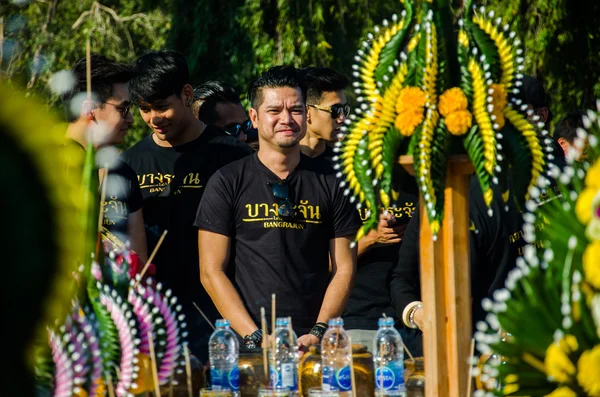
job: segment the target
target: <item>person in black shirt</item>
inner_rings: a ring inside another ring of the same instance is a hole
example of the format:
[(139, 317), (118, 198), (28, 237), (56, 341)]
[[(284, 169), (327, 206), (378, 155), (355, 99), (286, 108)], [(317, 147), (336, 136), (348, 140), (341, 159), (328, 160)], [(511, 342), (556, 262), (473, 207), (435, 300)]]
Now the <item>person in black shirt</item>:
[[(352, 337), (354, 343), (363, 344), (371, 351), (374, 338), (378, 328), (378, 320), (384, 314), (392, 318), (396, 317), (394, 308), (391, 303), (390, 284), (392, 273), (399, 260), (399, 249), (402, 243), (405, 228), (412, 216), (417, 204), (417, 197), (402, 190), (393, 207), (380, 208), (380, 220), (377, 230), (372, 230), (358, 242), (358, 257), (356, 281), (343, 315), (345, 328)], [(367, 220), (366, 209), (362, 207), (359, 211), (362, 220)]]
[[(131, 249), (137, 253), (144, 262), (148, 259), (142, 209), (142, 198), (137, 178), (133, 170), (118, 158), (117, 149), (113, 146), (121, 143), (133, 121), (130, 109), (128, 82), (133, 75), (130, 67), (116, 63), (102, 56), (94, 55), (91, 58), (91, 88), (93, 92), (92, 101), (86, 101), (86, 60), (82, 59), (76, 62), (72, 70), (75, 83), (71, 89), (64, 93), (62, 97), (70, 123), (67, 130), (68, 143), (80, 149), (79, 163), (83, 162), (88, 144), (88, 136), (92, 137), (97, 156), (97, 162), (100, 167), (109, 166), (100, 170), (100, 175), (107, 175), (101, 183), (106, 183), (106, 198), (102, 206), (104, 212), (103, 219), (103, 227), (124, 243), (129, 242)], [(83, 109), (75, 114), (70, 109)]]
[[(511, 198), (508, 202), (508, 211), (505, 211), (505, 206), (500, 193), (496, 191), (490, 208), (493, 212), (493, 216), (489, 216), (477, 178), (472, 175), (469, 198), (470, 234), (470, 249), (471, 289), (473, 312), (473, 326), (480, 320), (485, 319), (485, 312), (481, 306), (482, 299), (491, 296), (496, 289), (502, 288), (507, 275), (514, 267), (520, 250), (524, 244), (524, 240), (516, 238), (521, 229), (522, 217)], [(419, 249), (420, 211), (416, 210), (404, 233), (404, 240), (399, 253), (399, 261), (392, 275), (391, 286), (392, 304), (407, 327), (423, 329), (424, 310), (419, 304), (421, 298), (420, 285), (420, 254)], [(410, 310), (414, 310), (414, 323), (408, 322)], [(415, 354), (421, 354), (419, 350)]]
[(207, 126), (195, 117), (191, 107), (193, 93), (186, 61), (181, 53), (166, 50), (142, 55), (135, 63), (135, 76), (130, 83), (132, 99), (139, 106), (141, 116), (153, 132), (124, 153), (122, 157), (135, 171), (141, 187), (144, 203), (144, 214), (149, 249), (153, 250), (164, 231), (168, 233), (154, 260), (157, 272), (156, 278), (171, 288), (182, 304), (190, 331), (190, 350), (201, 359), (207, 356), (207, 342), (212, 330), (193, 306), (194, 301), (213, 322), (218, 315), (209, 297), (199, 284), (197, 234), (193, 225), (195, 213), (208, 180), (219, 168), (252, 152), (248, 146), (227, 135), (217, 127)]
[(234, 87), (226, 83), (219, 81), (208, 81), (198, 86), (194, 91), (194, 99), (192, 107), (197, 118), (201, 121), (208, 125), (214, 125), (224, 130), (227, 134), (235, 137), (243, 142), (252, 143), (257, 140), (257, 135), (240, 101), (240, 96), (236, 91)]
[[(201, 280), (221, 314), (230, 321), (234, 330), (244, 338), (245, 346), (260, 346), (262, 336), (259, 330), (261, 307), (270, 308), (271, 293), (277, 296), (277, 316), (291, 316), (301, 349), (319, 342), (328, 320), (341, 315), (353, 283), (356, 261), (356, 249), (351, 248), (351, 242), (360, 225), (360, 218), (339, 186), (339, 182), (326, 162), (302, 155), (298, 144), (306, 132), (306, 106), (296, 69), (292, 67), (274, 67), (252, 83), (249, 92), (251, 104), (250, 117), (259, 134), (259, 151), (254, 155), (229, 165), (218, 171), (209, 182), (199, 207), (195, 224), (198, 228)], [(329, 269), (330, 256), (332, 264), (331, 275)]]
[(350, 110), (344, 91), (349, 83), (348, 79), (341, 74), (329, 68), (319, 67), (309, 67), (302, 70), (302, 83), (306, 92), (307, 112), (307, 133), (300, 143), (301, 152), (311, 158), (322, 157), (333, 164), (334, 154), (332, 144), (338, 141), (345, 119), (349, 116)]

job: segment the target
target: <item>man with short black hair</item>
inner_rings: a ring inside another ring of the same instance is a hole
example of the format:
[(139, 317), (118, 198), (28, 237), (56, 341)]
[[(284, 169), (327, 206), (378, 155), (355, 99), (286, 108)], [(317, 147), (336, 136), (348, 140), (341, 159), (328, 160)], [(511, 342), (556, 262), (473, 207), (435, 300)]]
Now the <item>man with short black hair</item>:
[(301, 70), (303, 83), (306, 91), (307, 113), (307, 133), (300, 143), (302, 153), (310, 157), (321, 157), (331, 162), (334, 155), (330, 145), (338, 140), (345, 119), (349, 116), (350, 109), (344, 92), (350, 81), (343, 75), (329, 68), (321, 67), (309, 67)]
[(87, 100), (86, 58), (76, 61), (71, 71), (75, 82), (72, 88), (63, 94), (62, 98), (67, 114), (69, 124), (66, 135), (69, 142), (79, 148), (82, 159), (90, 143), (88, 139), (92, 137), (92, 143), (97, 153), (98, 168), (108, 165), (108, 169), (102, 168), (100, 174), (109, 176), (101, 183), (106, 183), (106, 198), (103, 204), (103, 227), (124, 243), (128, 242), (132, 250), (136, 252), (143, 261), (147, 260), (146, 240), (142, 208), (142, 197), (136, 175), (130, 167), (119, 159), (115, 153), (111, 154), (110, 149), (117, 152), (113, 146), (122, 143), (125, 136), (133, 121), (130, 111), (131, 104), (129, 98), (128, 82), (134, 74), (129, 66), (117, 63), (103, 56), (92, 55), (90, 59), (92, 100)]
[(565, 157), (572, 156), (573, 159), (580, 160), (584, 151), (584, 147), (579, 147), (575, 146), (575, 141), (577, 137), (577, 128), (583, 128), (583, 112), (576, 110), (571, 112), (558, 122), (554, 131), (553, 137), (558, 143), (564, 152)]
[(135, 63), (135, 76), (130, 83), (132, 100), (139, 106), (141, 116), (153, 132), (124, 153), (123, 158), (137, 173), (144, 200), (144, 211), (149, 249), (153, 249), (164, 232), (169, 231), (154, 261), (157, 268), (157, 279), (173, 288), (184, 308), (192, 336), (190, 346), (195, 355), (202, 358), (207, 356), (207, 344), (211, 330), (193, 306), (195, 301), (214, 322), (217, 315), (209, 297), (199, 284), (197, 234), (193, 224), (195, 214), (206, 184), (215, 171), (232, 161), (239, 159), (252, 152), (248, 146), (227, 135), (219, 128), (207, 125), (197, 119), (192, 110), (193, 93), (187, 63), (182, 54), (176, 51), (164, 50), (143, 55)]
[[(209, 182), (199, 208), (195, 224), (198, 228), (201, 280), (223, 317), (229, 319), (234, 330), (243, 336), (246, 347), (260, 346), (262, 335), (259, 329), (261, 307), (269, 308), (272, 292), (277, 295), (277, 316), (291, 316), (302, 348), (318, 343), (326, 329), (328, 319), (341, 315), (352, 286), (356, 262), (356, 250), (349, 246), (360, 225), (360, 219), (327, 164), (320, 159), (311, 159), (301, 154), (299, 143), (306, 132), (306, 105), (297, 70), (292, 67), (273, 67), (252, 83), (249, 92), (251, 104), (250, 117), (259, 134), (259, 149), (256, 154), (230, 164), (217, 172)], [(333, 264), (331, 276), (329, 270), (329, 258)]]
[(247, 142), (249, 137), (251, 142), (257, 139), (256, 133), (241, 103), (240, 98), (234, 87), (226, 83), (219, 81), (207, 81), (194, 90), (194, 100), (192, 106), (198, 119), (209, 125), (214, 125), (224, 130), (227, 134), (235, 137), (244, 142)]

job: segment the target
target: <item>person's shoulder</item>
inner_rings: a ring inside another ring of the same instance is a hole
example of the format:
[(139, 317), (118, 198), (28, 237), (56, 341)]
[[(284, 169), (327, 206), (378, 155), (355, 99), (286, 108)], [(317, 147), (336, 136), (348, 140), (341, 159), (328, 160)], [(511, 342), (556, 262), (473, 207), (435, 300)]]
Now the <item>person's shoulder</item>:
[(309, 157), (301, 153), (301, 158), (303, 169), (312, 173), (331, 179), (333, 177), (335, 179), (336, 171), (332, 163), (325, 158), (321, 156), (313, 157)]
[(212, 145), (222, 145), (231, 153), (238, 154), (242, 157), (247, 155), (253, 153), (254, 151), (250, 146), (236, 138), (227, 134), (220, 128), (212, 125), (208, 125), (205, 130), (203, 134), (205, 134), (205, 142), (206, 142)]
[(131, 158), (139, 153), (144, 152), (152, 148), (153, 144), (152, 137), (151, 135), (147, 135), (140, 140), (121, 154), (121, 159), (127, 163), (128, 163)]
[(255, 155), (256, 154), (251, 154), (253, 155), (248, 155), (232, 161), (220, 168), (217, 172), (221, 174), (226, 178), (234, 178), (238, 176), (245, 170), (249, 169)]
[(114, 174), (122, 176), (128, 179), (133, 180), (133, 179), (137, 180), (136, 174), (132, 167), (120, 158), (116, 158), (113, 163), (109, 167), (109, 175)]

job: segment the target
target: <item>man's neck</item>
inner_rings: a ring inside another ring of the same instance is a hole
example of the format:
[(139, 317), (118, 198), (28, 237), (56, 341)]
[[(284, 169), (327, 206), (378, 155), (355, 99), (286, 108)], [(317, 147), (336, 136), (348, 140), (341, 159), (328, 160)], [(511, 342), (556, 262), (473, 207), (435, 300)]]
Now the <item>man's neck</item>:
[(89, 121), (81, 119), (69, 124), (67, 130), (66, 137), (75, 141), (81, 145), (87, 151), (88, 143), (88, 125)]
[(300, 142), (300, 148), (301, 152), (307, 156), (312, 158), (320, 156), (326, 149), (327, 144), (325, 140), (320, 139), (317, 135), (308, 131), (304, 138)]
[(258, 152), (258, 158), (267, 168), (281, 179), (286, 179), (292, 171), (296, 168), (300, 161), (300, 153), (299, 146), (287, 149), (273, 150), (275, 149), (269, 147), (265, 144), (260, 144)]

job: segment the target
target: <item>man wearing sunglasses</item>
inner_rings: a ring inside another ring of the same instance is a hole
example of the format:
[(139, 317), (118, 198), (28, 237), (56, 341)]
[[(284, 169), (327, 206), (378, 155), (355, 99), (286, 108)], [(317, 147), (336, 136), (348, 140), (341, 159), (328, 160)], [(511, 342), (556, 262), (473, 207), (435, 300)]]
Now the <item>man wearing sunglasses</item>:
[[(279, 66), (269, 70), (251, 84), (249, 94), (251, 104), (250, 117), (258, 132), (260, 146), (256, 154), (225, 166), (210, 179), (199, 207), (195, 224), (198, 228), (201, 281), (223, 317), (229, 319), (235, 331), (242, 336), (246, 347), (260, 346), (262, 339), (260, 328), (260, 307), (270, 308), (271, 294), (277, 295), (277, 316), (291, 316), (301, 349), (319, 342), (330, 318), (341, 315), (350, 291), (355, 272), (356, 252), (350, 244), (360, 225), (360, 219), (327, 162), (301, 155), (299, 144), (306, 132), (306, 112), (305, 97), (296, 68)], [(332, 265), (331, 275), (329, 271), (330, 256)]]
[(194, 89), (194, 100), (192, 104), (192, 108), (198, 119), (206, 124), (216, 126), (223, 129), (229, 135), (235, 137), (244, 142), (252, 142), (257, 140), (256, 132), (251, 123), (241, 103), (240, 98), (234, 87), (224, 82), (218, 81), (208, 81)]
[(321, 157), (332, 163), (334, 154), (331, 144), (338, 141), (344, 121), (350, 115), (350, 109), (344, 91), (348, 85), (348, 79), (341, 74), (329, 68), (321, 67), (309, 67), (302, 70), (302, 78), (307, 94), (307, 133), (300, 143), (302, 153), (310, 157)]
[[(74, 79), (74, 86), (61, 96), (66, 109), (69, 124), (66, 135), (69, 143), (80, 149), (79, 154), (83, 157), (88, 145), (88, 136), (92, 137), (94, 146), (97, 151), (97, 161), (99, 166), (108, 165), (108, 177), (102, 182), (106, 184), (106, 199), (103, 205), (104, 212), (103, 226), (110, 232), (123, 242), (129, 242), (132, 249), (138, 253), (143, 261), (147, 260), (146, 238), (142, 210), (142, 197), (136, 174), (128, 165), (118, 159), (117, 149), (113, 146), (121, 144), (133, 121), (130, 109), (128, 82), (134, 73), (128, 66), (116, 63), (102, 56), (94, 55), (91, 58), (91, 88), (93, 93), (91, 102), (86, 99), (86, 60), (82, 59), (76, 62), (71, 72)], [(100, 173), (106, 176), (104, 168)]]

